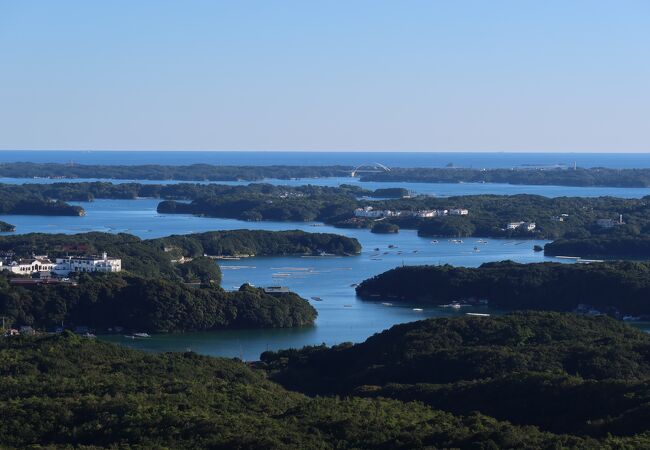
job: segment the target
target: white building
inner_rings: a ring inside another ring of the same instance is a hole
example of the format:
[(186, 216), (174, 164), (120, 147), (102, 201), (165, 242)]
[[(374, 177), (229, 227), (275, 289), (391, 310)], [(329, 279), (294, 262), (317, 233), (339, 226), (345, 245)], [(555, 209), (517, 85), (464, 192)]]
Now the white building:
[(511, 222), (506, 225), (506, 229), (509, 230), (513, 230), (517, 229), (524, 228), (528, 231), (533, 231), (536, 227), (536, 223), (534, 222), (529, 222), (520, 221), (516, 222)]
[(506, 227), (506, 229), (511, 230), (517, 229), (521, 227), (524, 223), (523, 221), (518, 221), (520, 222), (509, 222)]
[(453, 209), (449, 210), (449, 214), (452, 215), (468, 215), (468, 209), (459, 208), (457, 209)]
[(57, 258), (53, 271), (58, 275), (65, 276), (75, 272), (121, 272), (121, 259), (117, 258), (109, 258), (105, 252), (100, 256), (74, 256), (61, 258)]
[(11, 261), (9, 264), (0, 262), (0, 269), (7, 270), (12, 273), (24, 275), (30, 275), (37, 272), (51, 272), (56, 265), (46, 257), (34, 257), (36, 258), (24, 259), (20, 259), (17, 261)]

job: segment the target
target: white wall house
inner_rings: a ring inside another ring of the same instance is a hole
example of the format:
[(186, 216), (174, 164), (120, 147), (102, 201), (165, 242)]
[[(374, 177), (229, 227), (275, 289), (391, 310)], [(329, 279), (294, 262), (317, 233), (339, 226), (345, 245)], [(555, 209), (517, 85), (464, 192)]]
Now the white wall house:
[(525, 223), (522, 221), (518, 221), (520, 222), (512, 222), (508, 223), (506, 227), (508, 230), (512, 230), (517, 229), (523, 225)]
[(53, 270), (57, 275), (65, 276), (75, 272), (121, 272), (121, 259), (108, 257), (106, 253), (104, 253), (100, 256), (75, 256), (56, 259), (56, 264)]
[(17, 261), (13, 261), (9, 263), (0, 263), (0, 269), (7, 270), (12, 273), (24, 275), (30, 275), (36, 272), (51, 272), (55, 266), (55, 264), (47, 258), (39, 257), (38, 258), (24, 259), (20, 259)]
[(528, 231), (533, 231), (536, 227), (536, 223), (534, 222), (526, 222), (521, 221), (517, 222), (511, 222), (506, 225), (506, 229), (509, 230), (513, 230), (517, 229), (524, 228)]
[(456, 208), (458, 209), (453, 209), (449, 210), (449, 214), (452, 215), (468, 215), (469, 212), (468, 209), (460, 208)]

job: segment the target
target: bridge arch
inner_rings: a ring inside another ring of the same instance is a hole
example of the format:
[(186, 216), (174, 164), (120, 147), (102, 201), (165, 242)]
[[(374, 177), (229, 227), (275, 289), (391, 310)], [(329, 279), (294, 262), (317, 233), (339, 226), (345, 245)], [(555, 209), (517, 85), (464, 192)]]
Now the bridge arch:
[(367, 164), (360, 165), (354, 168), (351, 173), (351, 176), (354, 177), (359, 173), (373, 173), (390, 172), (390, 168), (380, 163), (373, 163)]

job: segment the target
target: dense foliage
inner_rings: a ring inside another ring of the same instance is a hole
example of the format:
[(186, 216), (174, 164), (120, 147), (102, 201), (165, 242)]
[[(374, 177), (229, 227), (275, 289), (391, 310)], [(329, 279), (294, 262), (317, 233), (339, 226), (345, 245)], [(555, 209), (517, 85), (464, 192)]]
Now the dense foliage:
[(545, 245), (544, 250), (545, 254), (551, 256), (576, 256), (590, 258), (636, 258), (641, 259), (650, 257), (650, 235), (645, 234), (636, 236), (596, 236), (588, 238), (574, 239), (561, 239)]
[(29, 178), (88, 178), (138, 180), (228, 181), (245, 180), (255, 181), (267, 178), (282, 179), (349, 176), (353, 167), (343, 166), (285, 166), (281, 165), (263, 166), (230, 166), (203, 164), (196, 164), (184, 166), (154, 165), (98, 165), (16, 162), (0, 164), (0, 177)]
[(270, 371), (274, 379), (289, 388), (312, 394), (331, 394), (394, 398), (409, 401), (416, 400), (460, 415), (475, 411), (522, 425), (535, 425), (549, 431), (602, 438), (608, 434), (626, 436), (648, 434), (647, 414), (650, 409), (650, 336), (620, 322), (604, 317), (587, 317), (567, 314), (530, 312), (496, 317), (468, 317), (432, 319), (395, 326), (356, 345), (347, 344), (329, 348), (325, 346), (263, 353), (261, 366)]
[(313, 324), (317, 312), (307, 301), (292, 293), (268, 295), (262, 290), (245, 285), (237, 292), (227, 292), (217, 286), (207, 286), (196, 288), (181, 283), (160, 278), (154, 279), (119, 274), (95, 275), (81, 274), (77, 285), (66, 284), (22, 286), (10, 285), (6, 277), (0, 277), (0, 314), (16, 325), (30, 325), (43, 329), (63, 324), (67, 326), (87, 326), (101, 330), (119, 326), (138, 331), (161, 332), (173, 332), (207, 330), (229, 328), (259, 328), (292, 327)]
[(399, 226), (395, 224), (389, 222), (383, 221), (374, 223), (371, 229), (371, 232), (376, 233), (384, 234), (393, 233), (399, 233)]
[(11, 224), (4, 221), (0, 221), (0, 232), (11, 232), (15, 231), (15, 226)]
[(8, 447), (27, 447), (33, 444), (50, 447), (75, 446), (165, 448), (302, 448), (359, 448), (406, 449), (421, 448), (547, 448), (640, 447), (649, 444), (645, 436), (596, 438), (551, 434), (529, 426), (516, 426), (474, 413), (463, 417), (432, 409), (419, 403), (382, 399), (320, 397), (310, 398), (284, 389), (237, 361), (198, 356), (192, 353), (152, 355), (63, 333), (57, 337), (0, 339), (0, 445)]
[[(382, 189), (368, 191), (355, 186), (326, 187), (309, 185), (296, 187), (253, 184), (242, 186), (232, 186), (213, 184), (144, 184), (132, 183), (118, 184), (94, 182), (90, 183), (66, 183), (23, 185), (19, 188), (52, 204), (59, 204), (63, 201), (85, 201), (101, 198), (133, 199), (141, 197), (152, 197), (164, 199), (158, 206), (157, 212), (191, 214), (247, 220), (300, 221), (319, 221), (342, 227), (372, 228), (375, 219), (354, 217), (355, 208), (370, 206), (379, 209), (407, 211), (464, 208), (469, 210), (469, 215), (431, 218), (419, 218), (410, 216), (390, 217), (389, 222), (406, 229), (417, 229), (422, 236), (534, 237), (552, 239), (564, 238), (571, 239), (650, 235), (650, 204), (648, 197), (639, 199), (625, 199), (609, 197), (591, 198), (570, 197), (550, 198), (525, 194), (508, 196), (490, 195), (462, 196), (443, 198), (425, 196), (403, 197), (403, 189)], [(510, 222), (534, 222), (537, 226), (530, 231), (526, 227), (507, 229)], [(0, 195), (9, 195), (11, 189), (1, 188)], [(597, 222), (602, 219), (611, 223), (607, 227)]]
[(582, 168), (570, 169), (556, 168), (480, 169), (458, 168), (392, 168), (390, 172), (366, 173), (362, 174), (362, 181), (452, 183), (497, 183), (538, 185), (580, 186), (637, 187), (650, 187), (650, 169), (614, 169), (602, 168)]
[[(208, 232), (143, 240), (135, 236), (123, 233), (115, 234), (94, 232), (71, 235), (34, 233), (21, 235), (0, 236), (0, 251), (12, 251), (18, 256), (29, 256), (33, 254), (47, 254), (51, 257), (70, 255), (99, 254), (105, 252), (112, 256), (121, 258), (123, 270), (149, 277), (164, 276), (194, 281), (193, 277), (185, 276), (190, 272), (195, 272), (198, 267), (197, 263), (187, 267), (177, 263), (183, 261), (200, 257), (204, 255), (217, 256), (249, 255), (274, 256), (293, 254), (316, 254), (323, 252), (340, 255), (357, 253), (362, 249), (357, 240), (338, 235), (323, 233), (308, 233), (301, 231), (274, 231), (233, 230)], [(220, 275), (211, 268), (207, 275), (216, 281), (220, 280)]]
[(63, 201), (44, 195), (39, 189), (32, 187), (36, 185), (27, 186), (23, 185), (8, 185), (0, 184), (0, 214), (25, 215), (66, 216), (79, 216), (85, 213), (82, 207), (69, 205)]
[[(288, 166), (284, 165), (264, 166), (221, 166), (205, 164), (197, 164), (184, 166), (146, 165), (95, 165), (47, 163), (12, 162), (0, 164), (0, 176), (5, 177), (30, 178), (34, 177), (51, 178), (88, 178), (138, 180), (230, 181), (241, 180), (259, 181), (268, 178), (281, 179), (349, 176), (354, 168), (347, 166)], [(650, 187), (650, 169), (577, 168), (576, 170), (559, 168), (478, 169), (462, 168), (406, 168), (394, 167), (389, 172), (361, 173), (361, 181), (368, 181), (452, 183), (464, 182), (575, 186)]]
[(398, 301), (416, 301), (428, 304), (446, 304), (453, 301), (464, 301), (474, 299), (487, 299), (490, 306), (511, 309), (535, 309), (569, 311), (581, 304), (591, 305), (607, 313), (650, 314), (650, 263), (632, 262), (622, 262), (579, 264), (546, 263), (522, 264), (507, 261), (484, 264), (477, 268), (454, 267), (449, 265), (433, 266), (408, 266), (395, 268), (362, 282), (357, 288), (357, 294), (367, 299), (388, 298)]

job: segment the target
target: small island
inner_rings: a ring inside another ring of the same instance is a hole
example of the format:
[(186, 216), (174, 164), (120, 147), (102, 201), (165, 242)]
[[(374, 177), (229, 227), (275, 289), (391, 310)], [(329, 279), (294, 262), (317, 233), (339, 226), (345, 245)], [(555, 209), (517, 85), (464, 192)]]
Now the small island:
[(399, 232), (399, 226), (389, 222), (383, 221), (381, 222), (377, 222), (372, 226), (371, 231), (372, 233), (385, 234), (393, 234)]
[(477, 268), (454, 267), (449, 265), (433, 266), (406, 266), (393, 269), (362, 282), (356, 289), (357, 295), (366, 300), (400, 302), (458, 309), (472, 305), (514, 310), (532, 309), (537, 310), (570, 311), (593, 314), (606, 314), (622, 319), (631, 320), (646, 316), (650, 318), (650, 303), (646, 302), (650, 295), (650, 263), (632, 262), (621, 262), (578, 264), (546, 263), (520, 264), (509, 261), (482, 264)]

